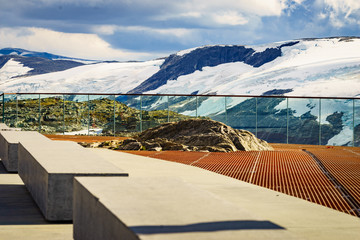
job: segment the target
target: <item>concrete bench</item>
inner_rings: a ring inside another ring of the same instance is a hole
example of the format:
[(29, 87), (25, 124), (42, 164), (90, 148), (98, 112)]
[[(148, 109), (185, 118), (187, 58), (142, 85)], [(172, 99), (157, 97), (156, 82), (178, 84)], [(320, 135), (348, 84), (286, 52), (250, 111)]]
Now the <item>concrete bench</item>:
[(18, 145), (20, 141), (29, 141), (27, 140), (39, 142), (40, 146), (42, 142), (50, 142), (51, 140), (39, 133), (34, 131), (0, 131), (0, 157), (5, 167), (8, 172), (18, 172)]
[(13, 128), (9, 127), (4, 123), (0, 123), (0, 131), (21, 131), (21, 129), (19, 128)]
[(4, 123), (0, 123), (0, 130), (4, 129), (8, 129), (9, 127)]
[(50, 221), (72, 221), (73, 197), (73, 180), (74, 176), (128, 176), (127, 173), (101, 158), (95, 155), (90, 151), (72, 142), (54, 141), (40, 143), (35, 141), (21, 141), (18, 148), (18, 171), (21, 178), (46, 219)]
[[(241, 208), (177, 178), (167, 177), (135, 177), (125, 178), (111, 177), (107, 178), (101, 177), (75, 177), (74, 184), (74, 200), (73, 235), (75, 240), (129, 239), (245, 239), (249, 239), (248, 231), (243, 230), (279, 230), (284, 228), (268, 221), (260, 221)], [(257, 231), (252, 231), (255, 236)]]

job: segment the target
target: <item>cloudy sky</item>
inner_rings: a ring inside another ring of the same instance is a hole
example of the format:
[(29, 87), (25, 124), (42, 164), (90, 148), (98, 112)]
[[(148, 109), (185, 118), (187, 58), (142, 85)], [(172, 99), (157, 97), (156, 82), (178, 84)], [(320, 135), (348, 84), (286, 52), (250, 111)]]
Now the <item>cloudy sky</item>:
[(177, 51), (203, 45), (216, 44), (230, 44), (253, 45), (302, 38), (337, 36), (360, 36), (360, 0), (355, 0), (0, 0), (0, 48), (11, 47), (23, 48), (36, 51), (44, 51), (67, 56), (91, 59), (112, 60), (147, 60), (168, 55)]

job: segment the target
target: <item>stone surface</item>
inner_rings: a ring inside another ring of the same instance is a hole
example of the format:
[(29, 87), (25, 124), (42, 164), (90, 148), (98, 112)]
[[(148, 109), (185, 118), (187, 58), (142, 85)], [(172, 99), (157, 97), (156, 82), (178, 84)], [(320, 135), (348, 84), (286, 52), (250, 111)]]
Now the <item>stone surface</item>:
[(208, 119), (189, 119), (184, 121), (166, 123), (154, 128), (149, 129), (132, 138), (121, 141), (112, 141), (92, 143), (80, 143), (82, 146), (91, 148), (98, 147), (120, 150), (143, 150), (152, 151), (171, 150), (194, 151), (226, 152), (243, 151), (261, 151), (274, 150), (266, 141), (256, 138), (255, 135), (248, 131), (235, 129), (220, 122)]
[(175, 177), (143, 177), (123, 178), (113, 177), (109, 178), (99, 177), (76, 177), (74, 183), (74, 240), (83, 240), (124, 239), (244, 239), (298, 239), (287, 232), (282, 226), (269, 221), (258, 218), (238, 206), (227, 201), (223, 201), (211, 193)]
[(207, 119), (192, 119), (173, 123), (167, 123), (162, 125), (145, 131), (135, 138), (140, 142), (159, 143), (163, 150), (201, 150), (223, 152), (231, 152), (240, 150), (245, 151), (252, 151), (273, 150), (271, 146), (266, 142), (257, 138), (249, 131), (234, 129), (220, 122)]
[(55, 223), (46, 221), (38, 208), (32, 198), (18, 174), (9, 173), (5, 171), (1, 171), (2, 165), (0, 160), (0, 240), (73, 240), (72, 234), (73, 226), (71, 223)]
[(20, 141), (26, 141), (30, 140), (40, 142), (38, 143), (44, 142), (48, 142), (52, 141), (41, 134), (37, 132), (31, 131), (26, 132), (20, 131), (0, 131), (0, 157), (5, 167), (8, 172), (18, 172), (18, 145)]
[(1, 130), (5, 129), (9, 129), (9, 128), (6, 124), (2, 123), (0, 123), (0, 128)]
[(94, 155), (90, 151), (76, 144), (69, 142), (55, 141), (45, 142), (29, 141), (21, 141), (18, 148), (18, 171), (21, 178), (46, 219), (50, 221), (68, 221), (72, 219), (73, 176), (128, 176), (125, 172), (119, 168), (99, 157)]
[(0, 131), (21, 131), (21, 129), (19, 128), (13, 128), (9, 127), (4, 123), (0, 123)]

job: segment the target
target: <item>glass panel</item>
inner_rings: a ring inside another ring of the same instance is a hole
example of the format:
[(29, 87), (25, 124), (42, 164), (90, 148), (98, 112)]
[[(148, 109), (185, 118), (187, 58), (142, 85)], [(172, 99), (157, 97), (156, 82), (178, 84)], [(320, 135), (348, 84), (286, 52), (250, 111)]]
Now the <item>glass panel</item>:
[(8, 127), (16, 127), (17, 121), (17, 96), (12, 94), (6, 94), (8, 95), (4, 95), (4, 120)]
[(354, 146), (359, 147), (360, 147), (360, 100), (358, 99), (356, 99), (354, 103), (354, 120), (355, 118), (354, 127)]
[(185, 120), (191, 118), (197, 117), (197, 97), (195, 96), (169, 96), (169, 121), (174, 122)]
[(46, 134), (63, 133), (64, 128), (63, 123), (64, 117), (63, 112), (64, 114), (63, 107), (63, 96), (61, 95), (51, 95), (41, 94), (40, 97), (40, 101), (41, 105), (40, 109), (41, 113), (41, 132)]
[(116, 96), (115, 109), (115, 134), (118, 136), (130, 136), (140, 131), (142, 127), (140, 119), (141, 98), (140, 96), (132, 95), (126, 96), (128, 95), (122, 95), (120, 96)]
[(331, 99), (321, 99), (321, 145), (352, 146), (353, 136), (353, 100)]
[(198, 117), (202, 117), (209, 118), (216, 120), (217, 119), (221, 119), (226, 125), (226, 122), (225, 97), (214, 97), (216, 96), (210, 97), (209, 97), (202, 96), (198, 97), (198, 107), (197, 111)]
[(301, 98), (302, 99), (293, 98), (289, 98), (289, 124), (288, 139), (289, 143), (298, 144), (306, 144), (319, 145), (319, 99)]
[(114, 135), (114, 95), (89, 95), (89, 106), (90, 112), (89, 117), (90, 123), (89, 134), (92, 135), (94, 134), (99, 135), (99, 134), (104, 135)]
[(1, 110), (0, 115), (0, 123), (3, 123), (4, 119), (3, 118), (3, 105), (4, 107), (3, 103), (4, 99), (4, 95), (1, 95), (0, 98), (0, 112)]
[(255, 98), (237, 97), (226, 97), (226, 112), (219, 114), (212, 119), (223, 122), (236, 129), (241, 129), (249, 131), (256, 134), (256, 103)]
[(63, 95), (64, 103), (64, 134), (73, 135), (88, 135), (88, 131), (89, 127), (88, 125), (89, 119), (89, 112), (88, 95)]
[(168, 97), (166, 96), (142, 96), (142, 129), (143, 131), (149, 128), (152, 128), (167, 122), (169, 121), (168, 102)]
[(285, 98), (266, 98), (258, 97), (257, 100), (257, 137), (266, 141), (273, 143), (287, 143), (287, 102)]
[(17, 122), (16, 126), (22, 129), (22, 130), (26, 130), (39, 131), (40, 129), (40, 114), (39, 95), (23, 94), (17, 96), (18, 104), (18, 109)]

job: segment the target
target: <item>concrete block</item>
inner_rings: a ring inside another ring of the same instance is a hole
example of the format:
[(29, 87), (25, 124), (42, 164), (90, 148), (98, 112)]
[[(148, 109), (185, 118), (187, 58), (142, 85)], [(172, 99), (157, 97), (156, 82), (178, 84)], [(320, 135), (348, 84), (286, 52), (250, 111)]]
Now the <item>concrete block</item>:
[(74, 176), (128, 176), (128, 174), (105, 160), (95, 155), (87, 149), (83, 148), (75, 143), (70, 142), (52, 141), (40, 144), (34, 141), (23, 141), (19, 143), (18, 152), (18, 171), (21, 178), (46, 219), (50, 221), (72, 221), (73, 189), (73, 180)]
[(0, 131), (0, 157), (5, 167), (8, 172), (18, 172), (18, 143), (21, 141), (29, 141), (27, 140), (39, 142), (40, 146), (42, 142), (50, 142), (51, 140), (39, 133), (34, 131)]
[[(263, 221), (256, 218), (237, 206), (180, 179), (169, 177), (135, 177), (125, 178), (111, 177), (107, 178), (101, 177), (76, 177), (74, 181), (74, 214), (73, 223), (75, 240), (129, 239), (241, 239), (270, 239), (271, 234), (276, 234), (277, 239), (289, 239), (285, 235), (282, 227), (269, 221)], [(261, 229), (264, 235), (258, 235)], [(259, 238), (250, 238), (257, 234)]]
[(0, 130), (6, 129), (10, 129), (9, 128), (5, 123), (0, 123)]
[(21, 131), (21, 128), (13, 128), (9, 127), (4, 123), (0, 123), (0, 131)]

